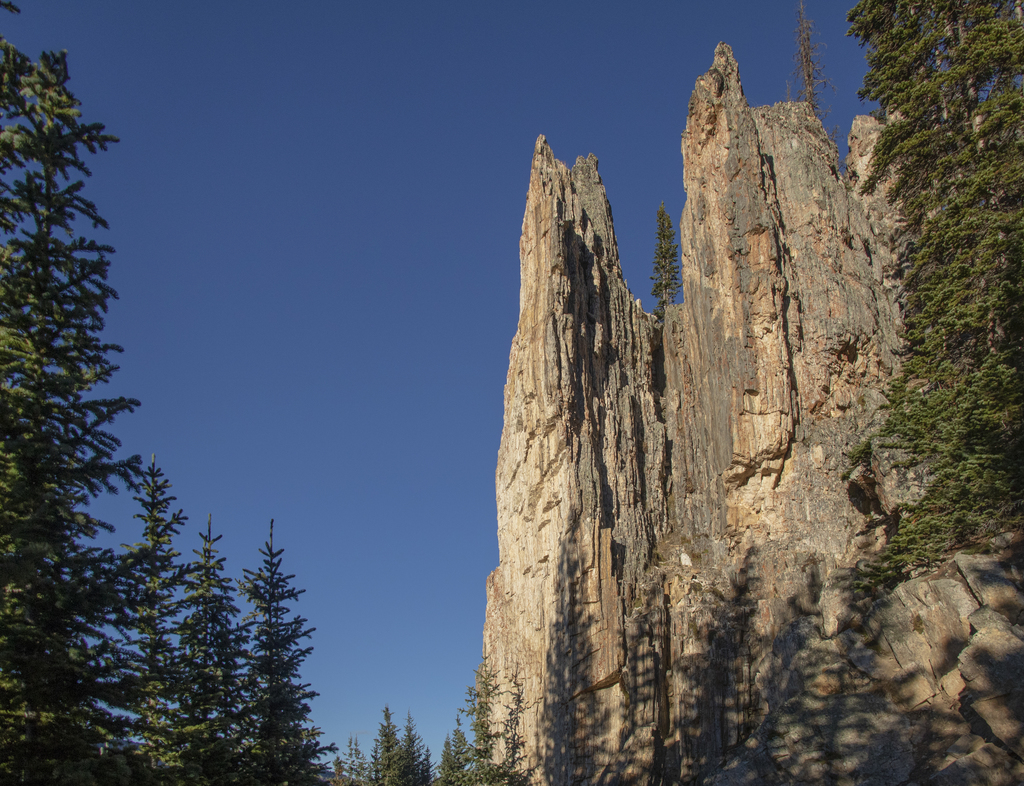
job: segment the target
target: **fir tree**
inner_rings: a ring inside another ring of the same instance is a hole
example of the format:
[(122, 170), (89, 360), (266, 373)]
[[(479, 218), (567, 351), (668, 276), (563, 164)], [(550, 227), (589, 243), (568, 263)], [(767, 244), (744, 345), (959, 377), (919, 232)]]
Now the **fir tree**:
[(312, 651), (312, 647), (301, 647), (301, 641), (310, 638), (315, 629), (306, 627), (307, 619), (292, 615), (288, 603), (295, 602), (304, 591), (295, 589), (290, 583), (295, 575), (286, 575), (281, 571), (283, 549), (274, 549), (272, 519), (269, 538), (261, 552), (264, 558), (261, 568), (252, 572), (246, 568), (241, 588), (253, 610), (249, 616), (251, 631), (251, 646), (247, 662), (246, 748), (244, 752), (248, 776), (260, 786), (315, 786), (327, 769), (317, 760), (325, 753), (336, 752), (336, 745), (320, 745), (321, 730), (309, 724), (310, 707), (308, 702), (318, 694), (300, 682), (300, 666)]
[(653, 282), (651, 294), (658, 299), (654, 313), (659, 321), (664, 319), (667, 306), (674, 303), (680, 287), (680, 269), (678, 263), (678, 247), (674, 228), (662, 202), (657, 213), (657, 241), (653, 265), (655, 274), (650, 277)]
[(375, 786), (406, 786), (409, 769), (399, 737), (397, 727), (394, 723), (389, 707), (385, 705), (383, 712), (383, 719), (378, 730), (371, 753), (370, 761), (371, 783)]
[(117, 370), (109, 356), (121, 349), (100, 339), (109, 299), (117, 296), (107, 283), (110, 247), (77, 234), (84, 226), (107, 227), (94, 204), (83, 196), (83, 179), (90, 174), (82, 155), (105, 150), (114, 139), (100, 124), (80, 122), (79, 103), (67, 86), (68, 72), (65, 53), (43, 53), (37, 64), (0, 37), (0, 232), (4, 236), (0, 257), (0, 781), (25, 784), (88, 783), (93, 778), (114, 784), (129, 777), (125, 758), (112, 742), (125, 734), (131, 682), (130, 658), (110, 633), (123, 623), (124, 602), (113, 552), (90, 545), (98, 531), (111, 529), (86, 511), (88, 502), (120, 481), (133, 483), (140, 460), (114, 458), (120, 442), (107, 430), (118, 415), (132, 410), (139, 402), (124, 397), (102, 398), (94, 394)]
[(826, 87), (832, 87), (831, 82), (824, 77), (820, 52), (821, 44), (813, 40), (815, 32), (814, 22), (806, 16), (803, 0), (799, 0), (797, 11), (798, 24), (795, 33), (797, 48), (794, 58), (796, 65), (794, 73), (798, 87), (797, 94), (798, 100), (808, 104), (817, 118), (823, 121), (830, 111), (821, 107), (820, 98), (821, 91)]
[(465, 739), (452, 741), (452, 754), (455, 758), (447, 769), (442, 756), (442, 767), (445, 777), (463, 778), (462, 783), (478, 786), (524, 786), (529, 780), (523, 768), (523, 748), (520, 730), (522, 703), (522, 689), (517, 685), (509, 704), (502, 705), (504, 720), (498, 718), (495, 713), (500, 698), (496, 676), (485, 660), (477, 670), (475, 684), (467, 689), (466, 703), (460, 713), (469, 720), (472, 742), (463, 749), (461, 744)]
[(334, 786), (368, 786), (371, 781), (371, 775), (370, 764), (367, 760), (358, 743), (358, 738), (350, 735), (348, 741), (345, 753), (335, 758), (334, 763), (334, 773), (330, 783)]
[(437, 777), (434, 783), (444, 786), (450, 786), (453, 782), (452, 773), (456, 770), (454, 754), (452, 744), (451, 734), (447, 734), (443, 744), (440, 762), (438, 768)]
[(181, 748), (182, 771), (187, 782), (196, 786), (225, 786), (238, 783), (241, 718), (245, 700), (243, 663), (247, 637), (244, 628), (237, 624), (238, 609), (234, 602), (233, 581), (224, 575), (225, 558), (217, 556), (216, 545), (223, 535), (212, 536), (212, 519), (208, 518), (207, 531), (201, 534), (202, 548), (194, 551), (198, 559), (192, 563), (186, 581), (185, 616), (181, 624), (179, 645), (183, 660), (182, 678), (187, 689), (181, 692), (176, 720)]
[(432, 765), (429, 750), (416, 730), (412, 715), (408, 712), (401, 743), (404, 754), (404, 762), (407, 769), (405, 779), (405, 783), (409, 786), (430, 786), (433, 779)]
[(446, 735), (438, 768), (437, 777), (434, 782), (435, 786), (463, 786), (468, 783), (469, 775), (468, 769), (471, 761), (471, 748), (461, 727), (461, 718), (456, 718), (456, 728), (450, 735)]
[(184, 568), (176, 561), (181, 554), (173, 548), (173, 541), (187, 519), (180, 510), (167, 516), (174, 498), (167, 493), (171, 485), (157, 466), (154, 458), (142, 477), (141, 495), (136, 497), (144, 512), (135, 516), (144, 522), (143, 542), (128, 547), (126, 562), (135, 587), (132, 600), (134, 611), (132, 622), (138, 654), (138, 699), (136, 729), (142, 744), (140, 750), (149, 760), (159, 781), (170, 783), (177, 779), (177, 743), (173, 717), (180, 681), (181, 659), (177, 644), (177, 620), (181, 604), (179, 594), (184, 586)]
[(908, 294), (907, 335), (910, 352), (890, 393), (891, 413), (883, 435), (929, 465), (933, 479), (921, 501), (904, 512), (878, 577), (899, 576), (907, 567), (938, 559), (946, 548), (986, 532), (1021, 525), (1024, 508), (1024, 179), (1024, 36), (1019, 3), (1012, 0), (939, 0), (928, 4), (906, 0), (862, 0), (850, 13), (851, 31), (866, 46), (869, 67), (861, 97), (878, 101), (887, 120), (874, 151), (874, 164), (864, 188), (871, 190), (884, 178), (892, 180), (889, 196), (900, 209), (913, 245), (912, 269), (905, 283)]

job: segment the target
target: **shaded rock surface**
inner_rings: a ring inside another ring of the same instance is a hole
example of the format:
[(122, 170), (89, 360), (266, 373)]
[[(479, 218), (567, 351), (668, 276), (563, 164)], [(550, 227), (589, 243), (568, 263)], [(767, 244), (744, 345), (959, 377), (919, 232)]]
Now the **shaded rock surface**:
[[(880, 549), (903, 504), (919, 495), (927, 468), (905, 468), (893, 452), (877, 451), (848, 478), (849, 454), (879, 420), (886, 382), (898, 366), (902, 243), (883, 193), (860, 196), (855, 181), (866, 172), (879, 125), (869, 117), (856, 119), (844, 176), (834, 146), (805, 104), (748, 107), (730, 48), (719, 45), (712, 68), (696, 82), (682, 144), (688, 200), (679, 224), (684, 302), (668, 309), (663, 325), (644, 312), (622, 278), (609, 203), (593, 155), (566, 168), (541, 136), (535, 147), (522, 232), (520, 313), (505, 390), (505, 417), (496, 476), (500, 564), (488, 579), (483, 651), (503, 688), (522, 688), (525, 758), (537, 784), (733, 783), (922, 783), (937, 773), (972, 773), (988, 759), (1017, 763), (1019, 696), (992, 687), (1019, 669), (1019, 589), (1006, 557), (953, 563), (874, 602), (854, 591), (855, 563)], [(989, 608), (1006, 626), (980, 613)]]

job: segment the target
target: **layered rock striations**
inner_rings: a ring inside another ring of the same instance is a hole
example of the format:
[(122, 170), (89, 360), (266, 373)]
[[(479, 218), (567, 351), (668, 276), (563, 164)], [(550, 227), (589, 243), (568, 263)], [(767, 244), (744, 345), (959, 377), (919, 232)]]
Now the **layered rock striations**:
[[(503, 686), (522, 688), (526, 761), (540, 784), (694, 783), (723, 775), (722, 764), (731, 759), (735, 782), (772, 782), (758, 767), (776, 729), (791, 730), (840, 717), (844, 730), (873, 716), (890, 725), (864, 745), (866, 761), (900, 774), (906, 766), (904, 700), (870, 688), (872, 676), (850, 664), (864, 642), (849, 640), (850, 628), (887, 617), (853, 604), (850, 567), (879, 548), (900, 493), (882, 467), (847, 480), (848, 454), (875, 420), (899, 353), (899, 236), (883, 195), (860, 196), (856, 176), (865, 172), (878, 125), (868, 117), (855, 120), (846, 174), (840, 172), (836, 149), (806, 105), (747, 106), (730, 48), (719, 44), (712, 67), (695, 85), (682, 145), (688, 202), (680, 221), (684, 301), (659, 324), (631, 295), (622, 277), (609, 204), (593, 156), (566, 168), (541, 136), (535, 148), (522, 235), (520, 313), (505, 390), (505, 419), (496, 473), (500, 564), (488, 579), (484, 653)], [(942, 586), (951, 610), (965, 605), (951, 587)], [(937, 696), (940, 674), (925, 685)]]

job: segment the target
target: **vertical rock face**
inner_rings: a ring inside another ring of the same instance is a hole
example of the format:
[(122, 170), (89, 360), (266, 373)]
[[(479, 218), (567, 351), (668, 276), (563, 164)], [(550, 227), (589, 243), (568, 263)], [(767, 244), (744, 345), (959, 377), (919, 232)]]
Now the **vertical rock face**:
[(882, 512), (875, 497), (843, 479), (847, 456), (883, 401), (881, 391), (896, 363), (897, 329), (895, 230), (881, 197), (859, 197), (850, 180), (864, 170), (875, 132), (871, 119), (858, 119), (851, 136), (850, 179), (840, 174), (835, 148), (805, 105), (748, 108), (730, 49), (719, 44), (712, 68), (696, 82), (682, 145), (688, 201), (679, 225), (685, 302), (669, 309), (663, 326), (644, 313), (623, 282), (608, 202), (592, 156), (566, 169), (541, 136), (535, 149), (520, 250), (522, 282), (518, 330), (511, 350), (497, 478), (500, 565), (489, 578), (484, 652), (503, 685), (521, 684), (525, 701), (524, 726), (528, 762), (541, 784), (691, 782), (704, 778), (756, 728), (764, 714), (799, 690), (775, 679), (788, 657), (771, 644), (783, 627), (800, 615), (817, 614), (829, 636), (849, 625), (843, 601), (850, 566), (884, 536), (872, 517)]

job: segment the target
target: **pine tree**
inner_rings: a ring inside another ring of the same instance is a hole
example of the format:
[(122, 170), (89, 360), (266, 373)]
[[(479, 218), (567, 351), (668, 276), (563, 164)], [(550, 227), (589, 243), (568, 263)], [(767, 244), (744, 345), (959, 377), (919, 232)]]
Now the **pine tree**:
[(330, 783), (334, 786), (368, 786), (371, 781), (371, 775), (370, 764), (367, 760), (358, 743), (358, 738), (350, 735), (348, 741), (345, 753), (335, 758), (334, 763), (334, 773)]
[(657, 213), (658, 224), (656, 248), (653, 265), (655, 274), (650, 277), (653, 283), (651, 294), (658, 299), (654, 313), (659, 321), (664, 319), (667, 306), (675, 302), (676, 297), (681, 286), (675, 230), (662, 202)]
[(461, 717), (456, 717), (456, 729), (451, 734), (446, 736), (438, 768), (437, 777), (434, 782), (435, 786), (468, 786), (471, 782), (471, 771), (473, 755), (472, 748), (467, 739), (461, 725)]
[(385, 705), (383, 712), (383, 719), (378, 730), (371, 753), (370, 761), (371, 783), (375, 786), (407, 786), (408, 767), (399, 737), (397, 727), (394, 723), (389, 707)]
[(468, 745), (458, 725), (461, 721), (457, 718), (457, 730), (452, 734), (446, 735), (442, 750), (436, 778), (434, 782), (435, 786), (461, 786), (464, 779), (464, 757), (458, 754), (455, 740), (461, 735), (464, 746), (463, 750), (468, 749)]
[(185, 568), (176, 560), (181, 555), (172, 545), (186, 519), (181, 510), (168, 515), (174, 497), (167, 493), (171, 486), (153, 458), (143, 477), (140, 496), (135, 497), (145, 511), (135, 516), (144, 522), (143, 541), (127, 548), (126, 563), (134, 585), (132, 626), (138, 655), (138, 699), (136, 729), (142, 744), (140, 750), (149, 760), (159, 782), (171, 783), (177, 779), (178, 752), (179, 746), (173, 717), (180, 685), (182, 661), (177, 642), (177, 623), (181, 604), (179, 594), (184, 587)]
[(308, 620), (298, 615), (291, 617), (288, 603), (295, 602), (304, 591), (290, 586), (294, 575), (286, 575), (281, 571), (283, 549), (274, 549), (272, 519), (269, 538), (261, 552), (263, 558), (262, 567), (255, 571), (245, 570), (241, 588), (253, 610), (249, 616), (251, 628), (251, 645), (247, 665), (247, 721), (245, 758), (248, 774), (258, 786), (315, 786), (327, 770), (318, 760), (322, 754), (336, 752), (336, 746), (319, 744), (320, 729), (309, 724), (310, 707), (308, 702), (318, 694), (300, 682), (300, 666), (312, 651), (312, 647), (301, 647), (301, 641), (310, 638), (315, 629), (305, 627)]
[(797, 48), (794, 58), (796, 65), (794, 73), (798, 87), (797, 95), (799, 100), (808, 104), (817, 118), (823, 122), (830, 110), (821, 108), (820, 97), (821, 91), (826, 87), (832, 87), (831, 82), (826, 78), (821, 64), (820, 43), (813, 40), (815, 32), (814, 22), (806, 16), (803, 0), (799, 0), (797, 11), (798, 24), (795, 33)]
[(404, 760), (407, 770), (405, 781), (409, 786), (430, 786), (433, 779), (432, 765), (429, 750), (416, 730), (412, 715), (408, 712), (401, 743), (404, 754)]
[(192, 563), (186, 580), (185, 615), (179, 630), (179, 645), (183, 660), (182, 678), (187, 689), (180, 693), (176, 722), (181, 749), (181, 764), (185, 780), (194, 786), (225, 786), (238, 783), (240, 739), (240, 726), (245, 698), (243, 664), (247, 637), (244, 628), (237, 624), (238, 609), (234, 601), (232, 580), (224, 575), (225, 557), (218, 557), (216, 545), (223, 535), (212, 536), (212, 518), (208, 518), (207, 531), (201, 534), (201, 549), (193, 551), (199, 559)]
[(987, 532), (1020, 525), (1024, 519), (1024, 197), (1024, 32), (1017, 0), (937, 0), (928, 4), (907, 0), (862, 0), (850, 13), (851, 31), (866, 47), (869, 66), (861, 96), (878, 102), (887, 121), (874, 151), (874, 165), (864, 187), (870, 191), (884, 178), (892, 181), (888, 196), (899, 207), (913, 245), (912, 269), (905, 283), (908, 294), (907, 335), (909, 350), (901, 375), (890, 391), (891, 412), (883, 436), (929, 466), (933, 478), (922, 501), (905, 511), (879, 575), (896, 576), (910, 566), (936, 560), (948, 547)]
[(76, 234), (84, 226), (107, 227), (94, 204), (82, 195), (83, 179), (90, 174), (82, 155), (103, 150), (115, 140), (99, 123), (81, 123), (79, 103), (67, 86), (68, 71), (65, 53), (43, 53), (36, 64), (0, 37), (0, 230), (4, 241), (0, 253), (0, 781), (26, 784), (85, 783), (92, 777), (114, 784), (129, 777), (126, 754), (113, 743), (125, 734), (131, 682), (130, 658), (110, 633), (123, 622), (124, 601), (114, 552), (89, 545), (98, 531), (111, 529), (86, 511), (87, 502), (121, 481), (131, 484), (139, 471), (140, 458), (117, 459), (118, 440), (107, 430), (118, 415), (134, 410), (137, 400), (95, 397), (95, 391), (117, 371), (109, 356), (121, 349), (100, 339), (109, 299), (117, 296), (107, 283), (110, 247)]
[[(500, 698), (496, 676), (485, 660), (476, 671), (474, 685), (468, 688), (466, 702), (460, 713), (469, 720), (469, 726), (473, 739), (464, 752), (458, 740), (452, 743), (452, 753), (455, 757), (454, 766), (445, 769), (442, 757), (442, 767), (445, 771), (445, 777), (462, 777), (464, 783), (476, 786), (524, 786), (529, 780), (523, 769), (523, 747), (520, 731), (522, 696), (521, 688), (517, 685), (510, 703), (502, 705), (505, 717), (502, 721), (495, 714)], [(454, 775), (448, 775), (449, 769)]]

